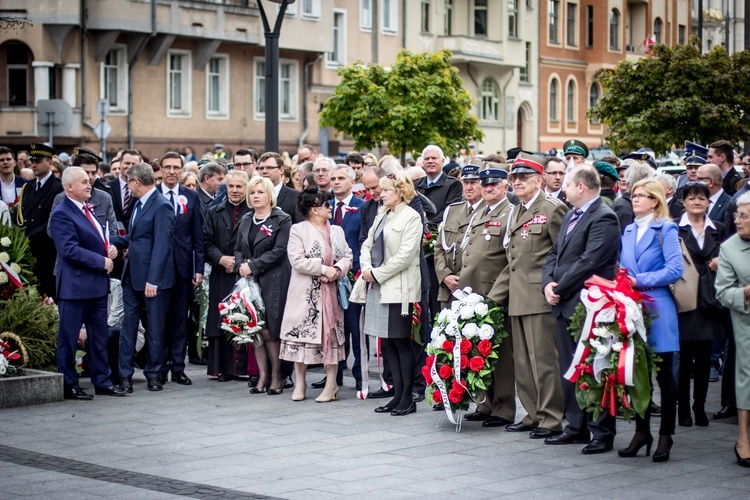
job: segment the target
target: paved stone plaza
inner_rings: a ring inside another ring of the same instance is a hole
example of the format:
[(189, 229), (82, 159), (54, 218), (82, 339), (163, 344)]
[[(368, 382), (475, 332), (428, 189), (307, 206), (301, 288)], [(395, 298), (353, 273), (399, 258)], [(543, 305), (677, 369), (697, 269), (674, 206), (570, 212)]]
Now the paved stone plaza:
[[(357, 401), (351, 376), (346, 378), (339, 401), (321, 405), (313, 400), (320, 390), (308, 390), (307, 401), (292, 403), (290, 390), (279, 396), (249, 395), (245, 382), (218, 383), (205, 377), (203, 367), (190, 366), (187, 372), (195, 385), (186, 388), (169, 382), (162, 393), (150, 393), (142, 376), (137, 372), (134, 394), (124, 398), (97, 396), (93, 402), (70, 401), (0, 411), (0, 499), (35, 498), (53, 499), (70, 498), (164, 499), (181, 497), (202, 498), (251, 498), (328, 499), (351, 496), (394, 500), (439, 495), (470, 499), (495, 498), (667, 498), (692, 499), (749, 498), (750, 470), (737, 467), (732, 449), (736, 435), (736, 418), (718, 423), (712, 419), (710, 427), (678, 428), (670, 462), (655, 465), (650, 458), (619, 458), (614, 451), (600, 456), (581, 456), (582, 445), (552, 446), (500, 429), (483, 429), (478, 423), (466, 422), (460, 434), (447, 424), (436, 428), (439, 415), (422, 402), (416, 414), (397, 418), (372, 412), (382, 400)], [(634, 425), (619, 421), (615, 449), (625, 447), (631, 438)], [(708, 414), (719, 409), (719, 383), (710, 384)], [(311, 371), (307, 382), (318, 380), (322, 375)], [(652, 422), (654, 435), (659, 421), (657, 416)]]

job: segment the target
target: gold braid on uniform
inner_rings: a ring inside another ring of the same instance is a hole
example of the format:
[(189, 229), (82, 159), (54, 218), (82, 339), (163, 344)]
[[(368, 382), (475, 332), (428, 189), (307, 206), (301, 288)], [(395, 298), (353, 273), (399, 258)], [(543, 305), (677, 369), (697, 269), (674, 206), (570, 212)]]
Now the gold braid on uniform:
[(28, 183), (23, 185), (23, 186), (19, 195), (19, 199), (16, 205), (17, 209), (16, 214), (16, 223), (20, 228), (24, 228), (25, 222), (23, 215), (23, 196)]

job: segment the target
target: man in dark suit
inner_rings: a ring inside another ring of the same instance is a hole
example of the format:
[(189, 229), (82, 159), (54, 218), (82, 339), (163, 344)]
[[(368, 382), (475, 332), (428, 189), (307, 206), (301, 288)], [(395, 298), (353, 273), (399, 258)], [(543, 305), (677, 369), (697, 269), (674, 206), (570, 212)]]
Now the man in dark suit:
[(723, 222), (727, 210), (732, 198), (724, 190), (722, 186), (722, 173), (719, 167), (710, 163), (708, 163), (698, 169), (698, 181), (707, 185), (710, 193), (708, 215), (713, 222)]
[[(543, 267), (542, 276), (543, 292), (547, 301), (552, 307), (551, 313), (556, 319), (556, 336), (559, 364), (562, 375), (567, 372), (573, 358), (576, 347), (569, 330), (570, 320), (580, 299), (579, 295), (585, 281), (595, 274), (607, 279), (614, 279), (619, 260), (619, 245), (620, 233), (616, 215), (600, 198), (600, 176), (593, 167), (581, 166), (568, 173), (564, 187), (568, 199), (575, 208), (565, 215), (560, 231)], [(588, 443), (581, 453), (590, 454), (601, 453), (612, 450), (615, 433), (615, 418), (605, 412), (596, 420), (580, 408), (575, 397), (575, 384), (563, 378), (562, 382), (565, 413), (568, 423), (563, 433), (546, 439), (545, 444)]]
[(193, 288), (201, 285), (204, 269), (203, 220), (199, 196), (195, 191), (186, 188), (179, 183), (184, 168), (182, 156), (176, 152), (166, 152), (159, 161), (164, 175), (162, 184), (156, 189), (169, 202), (175, 216), (174, 232), (171, 240), (174, 265), (175, 282), (169, 293), (169, 309), (167, 313), (167, 323), (164, 340), (167, 351), (167, 355), (162, 366), (161, 382), (166, 384), (168, 371), (172, 371), (172, 381), (182, 385), (192, 385), (191, 379), (184, 373), (187, 342), (188, 311), (193, 300)]
[(655, 177), (662, 185), (665, 190), (667, 204), (670, 218), (675, 219), (679, 218), (685, 210), (683, 205), (681, 191), (679, 198), (676, 194), (677, 190), (677, 179), (669, 173), (658, 173)]
[(61, 182), (51, 173), (52, 156), (56, 154), (55, 150), (44, 144), (31, 144), (29, 157), (32, 163), (35, 179), (23, 186), (20, 197), (16, 220), (17, 224), (25, 230), (26, 235), (29, 240), (31, 253), (36, 259), (36, 274), (39, 285), (39, 292), (54, 299), (56, 291), (54, 276), (54, 268), (56, 257), (55, 245), (47, 234), (46, 230), (54, 199), (63, 190)]
[(297, 209), (297, 200), (299, 192), (284, 185), (283, 181), (284, 161), (280, 154), (273, 152), (266, 152), (259, 157), (257, 170), (261, 176), (269, 179), (272, 183), (276, 192), (277, 201), (276, 204), (280, 209), (292, 217), (293, 223), (301, 222), (303, 218)]
[(175, 223), (174, 207), (156, 190), (152, 167), (144, 163), (138, 163), (129, 168), (127, 182), (132, 195), (139, 200), (133, 206), (126, 244), (128, 245), (122, 280), (124, 316), (119, 345), (119, 365), (122, 389), (132, 392), (133, 361), (139, 321), (145, 310), (147, 361), (143, 372), (148, 381), (148, 390), (153, 391), (162, 391), (161, 375), (162, 365), (167, 356), (164, 344), (164, 329), (170, 296), (169, 292), (175, 281), (175, 271), (172, 250), (172, 240)]
[[(131, 149), (124, 150), (119, 158), (119, 163), (121, 168), (119, 177), (109, 182), (107, 185), (109, 187), (113, 202), (113, 206), (118, 224), (118, 233), (123, 236), (127, 233), (133, 206), (135, 202), (135, 197), (133, 197), (127, 181), (128, 179), (127, 174), (129, 169), (135, 164), (141, 161), (141, 155), (137, 150)], [(116, 163), (114, 159), (112, 163)]]
[(4, 146), (0, 146), (0, 197), (4, 203), (10, 207), (14, 205), (17, 201), (23, 186), (27, 181), (15, 174), (16, 168), (16, 161), (12, 150)]
[[(566, 167), (562, 160), (553, 156), (549, 156), (544, 159), (544, 169), (545, 193), (546, 195), (555, 197), (564, 202), (570, 207), (567, 201), (565, 193), (563, 189), (563, 181), (565, 177)], [(580, 155), (575, 154), (570, 157), (579, 157)]]
[(97, 221), (87, 203), (92, 189), (87, 174), (79, 166), (66, 168), (61, 177), (66, 196), (50, 216), (53, 241), (59, 253), (55, 273), (57, 280), (57, 301), (60, 318), (57, 346), (58, 371), (64, 375), (65, 399), (90, 400), (93, 396), (80, 389), (76, 367), (76, 351), (81, 328), (85, 322), (89, 342), (90, 376), (96, 395), (124, 396), (126, 391), (113, 386), (108, 359), (108, 331), (107, 316), (109, 285), (109, 274), (113, 269), (113, 258), (117, 253), (117, 248), (108, 245), (102, 225)]
[(226, 169), (221, 165), (215, 162), (209, 162), (201, 165), (199, 173), (199, 186), (197, 190), (200, 199), (202, 215), (205, 216), (208, 206), (214, 199), (218, 192), (221, 185), (223, 184), (226, 173)]
[(736, 183), (742, 179), (741, 175), (734, 167), (734, 148), (731, 142), (725, 140), (721, 140), (710, 144), (706, 161), (719, 167), (722, 174), (722, 180), (721, 184), (724, 191), (728, 194), (730, 198), (736, 193), (737, 189)]

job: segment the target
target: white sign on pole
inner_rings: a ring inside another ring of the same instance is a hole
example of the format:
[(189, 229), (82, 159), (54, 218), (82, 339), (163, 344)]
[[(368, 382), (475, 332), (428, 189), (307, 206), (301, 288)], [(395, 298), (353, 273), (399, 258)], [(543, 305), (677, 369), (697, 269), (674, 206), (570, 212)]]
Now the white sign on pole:
[(111, 132), (111, 126), (107, 121), (102, 119), (94, 128), (94, 132), (98, 139), (102, 140), (107, 138)]
[(110, 112), (110, 102), (106, 99), (99, 99), (96, 104), (96, 110), (99, 116), (103, 118), (107, 116)]

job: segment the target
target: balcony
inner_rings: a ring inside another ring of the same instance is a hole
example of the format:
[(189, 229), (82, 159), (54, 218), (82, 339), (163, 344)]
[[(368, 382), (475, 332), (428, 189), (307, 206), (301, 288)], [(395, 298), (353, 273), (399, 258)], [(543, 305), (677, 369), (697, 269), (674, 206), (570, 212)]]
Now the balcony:
[(505, 42), (496, 40), (482, 39), (465, 36), (439, 36), (435, 37), (422, 37), (422, 50), (429, 50), (433, 51), (447, 49), (452, 51), (452, 63), (478, 63), (507, 66), (524, 67), (525, 47), (523, 40)]

